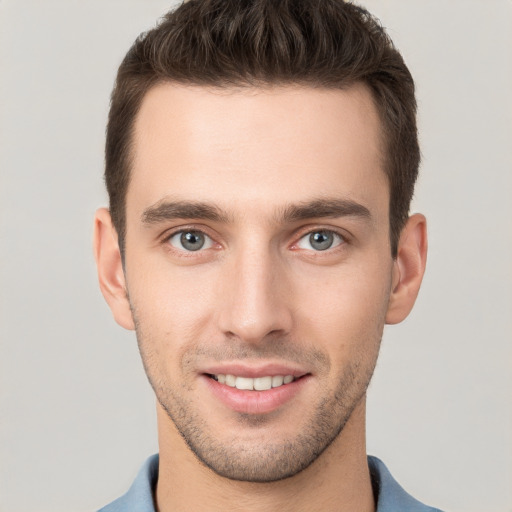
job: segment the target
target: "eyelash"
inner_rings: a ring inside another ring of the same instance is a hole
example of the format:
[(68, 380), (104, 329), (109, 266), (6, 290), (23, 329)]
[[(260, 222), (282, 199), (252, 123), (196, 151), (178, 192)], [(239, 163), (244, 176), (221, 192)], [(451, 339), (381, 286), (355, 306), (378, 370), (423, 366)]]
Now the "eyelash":
[(168, 250), (172, 250), (177, 251), (188, 256), (203, 252), (206, 250), (201, 247), (197, 251), (182, 249), (177, 248), (172, 246), (170, 242), (176, 236), (181, 234), (190, 233), (195, 233), (200, 234), (208, 238), (211, 244), (206, 248), (208, 249), (215, 245), (220, 246), (215, 240), (214, 237), (210, 236), (203, 227), (193, 226), (186, 226), (172, 231), (165, 234), (162, 239), (162, 244), (165, 245)]
[[(347, 243), (347, 237), (335, 230), (331, 229), (321, 228), (316, 228), (318, 229), (309, 230), (300, 236), (297, 242), (292, 245), (292, 249), (301, 250), (299, 249), (310, 250), (316, 253), (330, 253), (338, 247)], [(324, 249), (319, 249), (315, 250), (314, 248), (311, 249), (300, 247), (300, 244), (305, 241), (311, 245), (311, 236), (320, 233), (328, 235), (333, 236), (333, 240), (329, 246)]]
[[(197, 253), (203, 253), (206, 249), (219, 248), (221, 244), (215, 241), (214, 237), (207, 233), (203, 226), (186, 226), (172, 231), (164, 235), (162, 239), (162, 244), (167, 246), (167, 250), (173, 250), (189, 257)], [(308, 228), (302, 232), (298, 238), (295, 237), (295, 241), (288, 247), (292, 250), (306, 250), (319, 255), (323, 253), (331, 254), (335, 250), (349, 243), (349, 238), (346, 234), (335, 229), (318, 227), (319, 228)], [(173, 237), (186, 233), (195, 233), (202, 234), (210, 240), (210, 245), (204, 249), (202, 247), (195, 251), (191, 250), (182, 249), (172, 246), (170, 242)], [(329, 247), (323, 250), (305, 249), (299, 248), (299, 242), (316, 233), (324, 233), (333, 235), (340, 240), (334, 247)]]

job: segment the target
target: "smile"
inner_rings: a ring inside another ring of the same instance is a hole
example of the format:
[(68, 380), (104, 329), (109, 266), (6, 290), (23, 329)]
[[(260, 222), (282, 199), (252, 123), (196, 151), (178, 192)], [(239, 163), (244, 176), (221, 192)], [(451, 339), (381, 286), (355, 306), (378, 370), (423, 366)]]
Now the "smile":
[(267, 368), (265, 372), (260, 370), (254, 377), (246, 376), (252, 374), (250, 370), (235, 372), (234, 368), (228, 373), (217, 373), (220, 369), (202, 374), (202, 380), (209, 391), (215, 397), (225, 406), (233, 412), (254, 415), (258, 415), (270, 413), (279, 409), (291, 401), (306, 388), (313, 378), (311, 374), (297, 371), (292, 374), (290, 368), (278, 370)]
[(216, 374), (209, 376), (218, 382), (227, 386), (241, 390), (249, 390), (264, 391), (283, 386), (289, 384), (295, 380), (294, 376), (290, 375), (284, 375), (266, 376), (254, 378), (231, 375), (232, 374)]

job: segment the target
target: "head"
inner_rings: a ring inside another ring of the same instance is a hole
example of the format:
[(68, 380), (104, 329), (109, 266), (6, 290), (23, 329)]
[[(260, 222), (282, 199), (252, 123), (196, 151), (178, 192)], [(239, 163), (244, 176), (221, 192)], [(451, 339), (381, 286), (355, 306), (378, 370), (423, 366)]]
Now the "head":
[(130, 181), (134, 123), (144, 97), (152, 87), (164, 82), (224, 89), (296, 85), (320, 89), (345, 90), (356, 84), (364, 84), (370, 92), (380, 118), (383, 167), (388, 180), (391, 254), (395, 256), (400, 233), (407, 219), (420, 159), (416, 125), (416, 106), (413, 80), (401, 56), (377, 20), (361, 7), (339, 0), (314, 0), (288, 1), (258, 0), (250, 3), (237, 0), (191, 0), (165, 16), (157, 27), (141, 35), (135, 42), (120, 66), (112, 96), (107, 130), (105, 179), (109, 196), (111, 215), (118, 234), (120, 247), (123, 253), (126, 227), (125, 199)]
[(165, 17), (161, 24), (136, 42), (121, 65), (113, 95), (107, 138), (107, 180), (111, 210), (99, 210), (96, 220), (96, 252), (101, 288), (119, 325), (136, 330), (144, 366), (159, 403), (161, 447), (184, 442), (202, 463), (228, 479), (268, 482), (294, 476), (337, 447), (337, 457), (364, 451), (364, 397), (377, 359), (384, 324), (402, 321), (412, 308), (424, 271), (426, 247), (425, 218), (407, 215), (418, 163), (413, 82), (398, 53), (377, 23), (363, 9), (338, 1), (192, 0)]

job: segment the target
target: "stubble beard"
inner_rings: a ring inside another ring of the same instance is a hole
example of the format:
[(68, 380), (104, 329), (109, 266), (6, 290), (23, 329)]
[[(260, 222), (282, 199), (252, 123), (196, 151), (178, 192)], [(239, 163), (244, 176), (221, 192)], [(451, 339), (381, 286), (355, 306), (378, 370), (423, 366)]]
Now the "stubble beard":
[[(140, 351), (148, 379), (159, 402), (183, 439), (199, 461), (220, 476), (239, 481), (269, 483), (292, 477), (310, 466), (333, 442), (341, 433), (352, 413), (365, 395), (376, 364), (380, 339), (371, 357), (364, 360), (359, 360), (346, 367), (340, 376), (336, 389), (325, 391), (301, 431), (292, 438), (277, 442), (271, 441), (267, 430), (264, 443), (249, 443), (240, 436), (235, 436), (223, 442), (204, 417), (200, 416), (201, 404), (193, 403), (190, 399), (192, 388), (185, 385), (171, 387), (163, 374), (159, 376), (157, 370), (159, 362), (149, 348), (153, 344), (145, 336), (137, 323), (136, 333)], [(272, 415), (252, 415), (238, 414), (241, 430), (259, 428), (267, 424), (271, 427)], [(306, 357), (325, 361), (326, 355), (315, 350), (307, 355), (294, 355), (293, 360), (307, 361)], [(246, 353), (246, 349), (240, 349), (237, 354)], [(274, 342), (271, 352), (276, 355)]]
[[(356, 406), (364, 396), (364, 392), (356, 398), (348, 400), (346, 396), (340, 397), (338, 393), (331, 399), (325, 398), (319, 403), (314, 414), (302, 431), (291, 440), (276, 443), (268, 439), (262, 444), (248, 446), (243, 439), (234, 437), (227, 443), (219, 442), (206, 422), (186, 408), (180, 398), (171, 392), (157, 397), (158, 401), (174, 424), (179, 433), (199, 461), (219, 475), (232, 480), (263, 483), (275, 482), (294, 476), (308, 467), (329, 447), (342, 431)], [(240, 414), (240, 424), (248, 428), (260, 427), (273, 420), (260, 416), (252, 416)]]

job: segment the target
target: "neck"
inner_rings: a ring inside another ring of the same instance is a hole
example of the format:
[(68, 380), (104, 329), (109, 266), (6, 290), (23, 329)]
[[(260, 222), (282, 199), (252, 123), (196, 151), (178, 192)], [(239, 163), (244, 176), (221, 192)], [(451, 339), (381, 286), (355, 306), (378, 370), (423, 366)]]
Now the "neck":
[(228, 510), (250, 512), (295, 512), (299, 511), (346, 512), (356, 510), (363, 512), (375, 512), (375, 506), (366, 455), (365, 436), (365, 397), (356, 407), (341, 433), (329, 447), (307, 468), (293, 477), (270, 483), (256, 483), (235, 481), (219, 476), (200, 462), (190, 450), (164, 411), (158, 406), (159, 443), (160, 447), (159, 475), (156, 493), (157, 512), (208, 510), (214, 512)]

